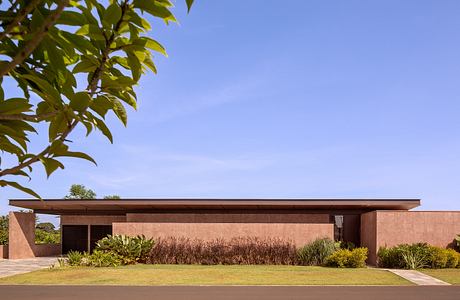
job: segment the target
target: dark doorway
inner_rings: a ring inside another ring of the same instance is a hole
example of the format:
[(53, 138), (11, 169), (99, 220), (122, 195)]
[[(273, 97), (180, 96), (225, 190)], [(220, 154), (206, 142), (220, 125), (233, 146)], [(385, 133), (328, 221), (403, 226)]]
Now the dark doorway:
[(90, 251), (92, 252), (96, 246), (96, 242), (105, 237), (108, 235), (112, 235), (112, 225), (90, 225)]
[(87, 225), (62, 225), (62, 254), (66, 254), (70, 251), (87, 251), (88, 243), (88, 229)]
[(359, 247), (360, 245), (360, 215), (344, 215), (343, 228), (343, 240), (347, 242), (353, 242), (355, 246)]

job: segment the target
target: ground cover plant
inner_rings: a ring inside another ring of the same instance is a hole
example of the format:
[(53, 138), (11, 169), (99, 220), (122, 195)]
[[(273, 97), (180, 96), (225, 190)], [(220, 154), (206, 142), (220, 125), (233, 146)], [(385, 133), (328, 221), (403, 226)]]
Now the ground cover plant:
[(65, 285), (79, 284), (88, 285), (411, 285), (411, 283), (385, 270), (365, 268), (356, 269), (336, 268), (329, 268), (313, 266), (253, 265), (155, 265), (138, 264), (125, 266), (101, 268), (83, 267), (68, 267), (47, 269), (5, 278), (0, 278), (0, 284), (42, 284)]
[(452, 249), (446, 249), (429, 245), (426, 243), (415, 243), (413, 244), (403, 244), (392, 247), (381, 247), (378, 252), (378, 264), (380, 267), (391, 268), (412, 269), (431, 268), (435, 269), (446, 268), (460, 268), (460, 253), (459, 253)]

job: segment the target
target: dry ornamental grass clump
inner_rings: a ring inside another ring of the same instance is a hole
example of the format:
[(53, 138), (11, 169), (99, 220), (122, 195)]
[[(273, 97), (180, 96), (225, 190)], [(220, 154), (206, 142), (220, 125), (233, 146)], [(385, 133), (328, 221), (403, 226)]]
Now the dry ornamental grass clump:
[(152, 250), (147, 263), (156, 264), (197, 264), (210, 265), (223, 264), (227, 265), (234, 264), (247, 265), (251, 264), (266, 265), (293, 265), (297, 264), (297, 251), (294, 244), (280, 239), (261, 239), (254, 237), (248, 237), (234, 238), (229, 240), (217, 239), (207, 241), (196, 239), (168, 237), (158, 240)]

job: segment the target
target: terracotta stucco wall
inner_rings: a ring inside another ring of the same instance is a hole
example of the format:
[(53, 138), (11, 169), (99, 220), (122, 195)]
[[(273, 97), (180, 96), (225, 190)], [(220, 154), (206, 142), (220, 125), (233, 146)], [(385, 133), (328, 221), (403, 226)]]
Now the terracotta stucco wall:
[(12, 259), (31, 258), (35, 257), (34, 253), (35, 239), (35, 214), (31, 213), (13, 212), (9, 212), (9, 258)]
[(73, 215), (62, 215), (61, 218), (61, 225), (110, 225), (114, 222), (125, 222), (126, 220), (126, 216), (95, 216)]
[(8, 257), (10, 259), (16, 259), (31, 258), (43, 256), (54, 256), (61, 253), (61, 244), (51, 244), (35, 245), (35, 213), (11, 212), (9, 214), (9, 234)]
[(0, 259), (7, 259), (8, 257), (8, 245), (0, 245)]
[(423, 242), (442, 247), (449, 247), (453, 245), (454, 238), (460, 233), (460, 211), (376, 211), (362, 214), (361, 219), (361, 244), (369, 249), (368, 264), (376, 264), (377, 258), (376, 254), (379, 248), (383, 246), (391, 247), (401, 244)]
[(264, 214), (250, 213), (174, 213), (155, 213), (141, 214), (137, 213), (133, 214), (129, 213), (126, 217), (126, 222), (142, 222), (140, 223), (155, 222), (182, 223), (329, 223), (329, 214), (307, 214), (291, 213), (287, 214), (279, 213)]
[(426, 242), (432, 245), (443, 247), (452, 246), (453, 241), (457, 234), (460, 234), (460, 211), (440, 211), (436, 212), (420, 211), (377, 211), (377, 249), (381, 246), (393, 246), (404, 243)]
[(377, 213), (374, 211), (372, 212), (365, 213), (361, 215), (360, 235), (361, 239), (361, 246), (368, 248), (369, 252), (367, 263), (371, 264), (375, 264), (376, 262), (376, 219)]
[(333, 239), (333, 224), (316, 224), (266, 223), (113, 223), (113, 234), (135, 235), (142, 234), (148, 237), (157, 238), (173, 236), (180, 237), (196, 238), (206, 240), (218, 238), (227, 239), (243, 236), (265, 238), (280, 238), (284, 240), (291, 241), (299, 247), (318, 238), (328, 237)]

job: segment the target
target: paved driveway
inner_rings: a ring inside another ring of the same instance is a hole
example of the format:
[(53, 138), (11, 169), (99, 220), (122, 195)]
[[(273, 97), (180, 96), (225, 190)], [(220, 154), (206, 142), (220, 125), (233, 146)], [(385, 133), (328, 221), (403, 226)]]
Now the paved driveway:
[(346, 300), (370, 299), (375, 300), (393, 300), (397, 299), (412, 300), (460, 300), (460, 286), (407, 286), (399, 287), (393, 286), (375, 287), (363, 286), (359, 287), (331, 286), (297, 287), (275, 286), (199, 286), (175, 286), (145, 287), (111, 286), (29, 286), (20, 285), (14, 286), (0, 286), (0, 299), (5, 300), (29, 299), (38, 300), (74, 300), (89, 299), (106, 300), (147, 299), (170, 300), (215, 300), (219, 299), (228, 300), (242, 300), (249, 299), (272, 300), (276, 299), (285, 300), (316, 299), (327, 300), (331, 299)]
[(57, 262), (57, 258), (53, 257), (38, 257), (40, 258), (9, 260), (10, 259), (0, 260), (0, 278), (18, 274), (25, 273), (40, 269), (47, 268), (53, 265)]

